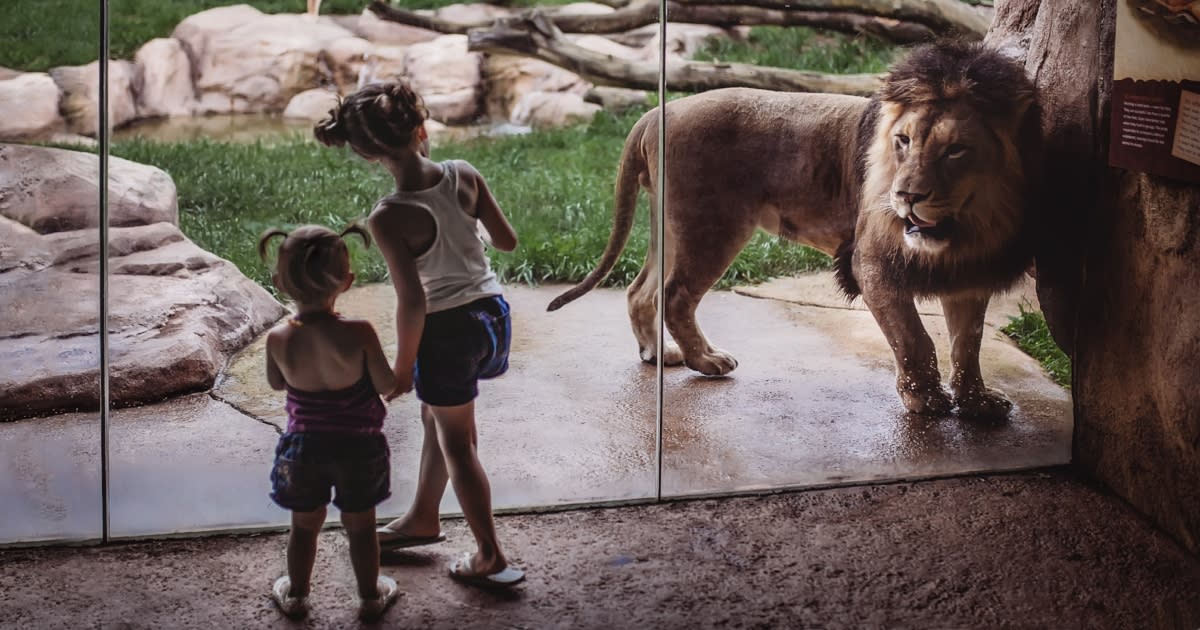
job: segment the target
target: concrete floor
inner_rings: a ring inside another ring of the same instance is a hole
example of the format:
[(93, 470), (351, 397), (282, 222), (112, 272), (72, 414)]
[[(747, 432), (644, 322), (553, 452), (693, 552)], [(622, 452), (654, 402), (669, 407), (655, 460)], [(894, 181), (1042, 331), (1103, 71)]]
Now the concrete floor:
[[(1059, 471), (975, 477), (606, 509), (498, 517), (498, 531), (512, 561), (527, 570), (528, 580), (509, 594), (492, 594), (456, 584), (445, 575), (445, 564), (472, 544), (460, 520), (444, 521), (447, 543), (385, 556), (383, 572), (395, 578), (405, 594), (379, 625), (400, 628), (981, 628), (1194, 629), (1200, 626), (1200, 562), (1135, 516), (1123, 503)], [(284, 569), (285, 534), (130, 543), (99, 547), (0, 551), (0, 628), (343, 628), (355, 626), (352, 578), (342, 533), (328, 530), (320, 539), (310, 620), (302, 624), (283, 621), (265, 597), (271, 583)]]
[[(663, 494), (671, 496), (938, 476), (1063, 464), (1070, 458), (1070, 396), (1047, 379), (1038, 365), (989, 326), (983, 348), (985, 378), (1017, 401), (1011, 421), (999, 424), (968, 423), (954, 417), (927, 419), (904, 415), (894, 392), (891, 354), (868, 312), (840, 307), (832, 298), (827, 277), (816, 276), (745, 289), (759, 298), (732, 292), (711, 293), (702, 303), (699, 318), (713, 343), (737, 355), (741, 365), (729, 378), (707, 379), (679, 367), (665, 374)], [(621, 291), (599, 290), (560, 311), (546, 314), (544, 307), (563, 287), (510, 287), (516, 333), (510, 374), (483, 386), (479, 405), (481, 456), (491, 478), (497, 509), (645, 498), (655, 496), (655, 371), (638, 361)], [(261, 340), (236, 359), (214, 391), (112, 414), (111, 527), (116, 537), (283, 525), (288, 515), (267, 500), (267, 477), (275, 441), (284, 424), (281, 395), (264, 387)], [(95, 538), (99, 535), (98, 423), (94, 414), (70, 414), (0, 425), (0, 499), (8, 508), (0, 518), (0, 542)], [(420, 433), (416, 401), (410, 396), (392, 403), (386, 429), (393, 452), (393, 497), (380, 508), (382, 516), (402, 513), (413, 490)], [(374, 319), (386, 345), (394, 340), (390, 287), (357, 288), (339, 304), (343, 313)], [(927, 314), (926, 321), (943, 355), (947, 344), (942, 318)], [(991, 322), (1004, 321), (1000, 313), (1015, 312), (1015, 297), (996, 306)], [(449, 493), (442, 508), (457, 511)]]

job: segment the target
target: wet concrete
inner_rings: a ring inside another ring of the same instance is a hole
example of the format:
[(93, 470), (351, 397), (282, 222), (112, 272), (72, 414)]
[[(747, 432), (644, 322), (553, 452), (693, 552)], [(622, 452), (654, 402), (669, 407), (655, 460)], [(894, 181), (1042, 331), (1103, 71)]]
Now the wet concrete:
[[(679, 495), (943, 475), (1055, 465), (1069, 461), (1071, 428), (1069, 395), (1043, 375), (1039, 366), (991, 330), (984, 336), (984, 377), (1014, 398), (1017, 406), (1009, 422), (987, 426), (954, 418), (920, 419), (904, 415), (894, 392), (890, 352), (869, 313), (719, 292), (705, 298), (698, 317), (714, 343), (735, 354), (741, 365), (728, 379), (706, 379), (679, 367), (665, 375), (663, 494)], [(490, 475), (497, 509), (645, 498), (655, 496), (655, 371), (638, 361), (621, 291), (600, 290), (553, 314), (543, 308), (562, 287), (509, 287), (516, 331), (510, 373), (483, 386), (478, 406), (481, 457)], [(236, 358), (213, 392), (112, 414), (111, 507), (114, 536), (135, 536), (282, 524), (288, 516), (269, 501), (267, 476), (275, 440), (285, 424), (281, 395), (265, 387), (261, 339)], [(0, 516), (0, 541), (83, 537), (83, 529), (99, 534), (97, 426), (94, 416), (72, 415), (0, 424), (0, 460), (18, 471), (0, 480), (0, 498), (20, 508)], [(417, 401), (410, 395), (391, 404), (385, 427), (393, 453), (393, 497), (379, 509), (381, 515), (401, 514), (413, 492), (421, 436)], [(345, 315), (371, 317), (392, 353), (394, 299), (388, 286), (356, 288), (339, 305)], [(946, 347), (944, 325), (937, 316), (926, 321), (943, 355)], [(452, 493), (448, 493), (442, 509), (457, 511)]]
[[(509, 594), (492, 594), (456, 584), (445, 575), (445, 564), (472, 544), (462, 520), (445, 520), (447, 543), (385, 556), (382, 572), (395, 578), (404, 594), (379, 626), (413, 628), (1032, 628), (1193, 629), (1200, 626), (1200, 563), (1118, 501), (1057, 470), (1047, 474), (1015, 474), (573, 512), (500, 516), (496, 525), (511, 559), (527, 570), (528, 580)], [(0, 626), (16, 628), (355, 628), (352, 577), (343, 533), (329, 530), (320, 537), (310, 619), (303, 624), (284, 621), (265, 598), (273, 579), (284, 571), (285, 534), (147, 542), (90, 548), (0, 551)]]

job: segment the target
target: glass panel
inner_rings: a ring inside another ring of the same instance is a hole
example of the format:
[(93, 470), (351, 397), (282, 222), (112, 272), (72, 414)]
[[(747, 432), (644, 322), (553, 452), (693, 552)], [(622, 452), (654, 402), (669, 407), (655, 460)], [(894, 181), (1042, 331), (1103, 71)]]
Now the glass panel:
[[(584, 276), (599, 258), (612, 222), (612, 182), (625, 133), (650, 106), (646, 93), (634, 94), (628, 109), (601, 110), (583, 99), (591, 84), (546, 63), (514, 56), (469, 51), (466, 36), (435, 33), (379, 19), (354, 0), (323, 2), (316, 17), (228, 3), (190, 16), (174, 7), (113, 2), (114, 56), (135, 63), (142, 81), (129, 89), (136, 106), (115, 133), (113, 172), (144, 200), (142, 214), (112, 226), (129, 244), (112, 262), (113, 337), (112, 507), (114, 536), (282, 526), (290, 516), (268, 498), (275, 446), (289, 424), (283, 394), (268, 387), (264, 331), (283, 322), (291, 307), (255, 250), (262, 231), (316, 223), (337, 229), (362, 218), (397, 185), (384, 166), (366, 161), (348, 148), (330, 148), (313, 141), (312, 125), (359, 87), (405, 77), (425, 99), (433, 163), (465, 159), (482, 174), (521, 241), (514, 253), (486, 250), (512, 310), (511, 362), (504, 377), (481, 382), (477, 408), (480, 458), (490, 478), (495, 509), (648, 498), (653, 495), (655, 369), (625, 361), (625, 332), (615, 324), (625, 311), (620, 289), (602, 288), (561, 312), (545, 312), (550, 299)], [(348, 238), (356, 285), (336, 301), (338, 313), (371, 321), (390, 360), (396, 353), (396, 298), (383, 255)], [(377, 508), (381, 518), (403, 514), (415, 493), (424, 434), (418, 399), (410, 393), (388, 404), (384, 428), (391, 450), (391, 498)], [(483, 4), (438, 8), (441, 19), (467, 22), (514, 10)], [(629, 281), (636, 270), (632, 252), (619, 261), (610, 284)], [(644, 207), (632, 239), (644, 247), (647, 231)], [(630, 56), (655, 43), (644, 37), (629, 44)], [(452, 491), (444, 493), (442, 511), (459, 511)]]
[[(664, 495), (689, 495), (918, 477), (1059, 464), (1069, 461), (1071, 429), (1069, 393), (1048, 378), (1036, 361), (1020, 353), (1000, 330), (1023, 307), (1037, 309), (1031, 280), (993, 305), (982, 328), (982, 374), (987, 384), (1005, 391), (1016, 405), (1004, 421), (971, 420), (958, 413), (929, 416), (908, 414), (898, 395), (891, 347), (861, 299), (847, 305), (834, 279), (831, 254), (853, 236), (855, 209), (841, 201), (856, 190), (856, 135), (866, 98), (804, 93), (797, 75), (779, 74), (768, 92), (709, 92), (687, 97), (693, 88), (675, 82), (668, 112), (665, 182), (667, 192), (667, 329), (685, 351), (687, 366), (669, 368), (664, 379)], [(861, 36), (803, 27), (762, 26), (747, 12), (742, 28), (724, 32), (706, 27), (669, 23), (668, 38), (678, 50), (696, 44), (695, 62), (739, 62), (827, 73), (878, 73), (899, 53), (898, 47)], [(937, 348), (943, 383), (950, 380), (949, 337), (939, 304), (920, 303), (921, 317)], [(738, 79), (739, 68), (727, 65), (703, 76)], [(869, 77), (837, 77), (848, 91)]]
[(5, 4), (5, 18), (0, 25), (0, 180), (0, 504), (0, 545), (94, 540), (102, 537), (100, 452), (99, 233), (99, 162), (92, 138), (97, 128), (99, 13), (94, 0), (14, 0)]

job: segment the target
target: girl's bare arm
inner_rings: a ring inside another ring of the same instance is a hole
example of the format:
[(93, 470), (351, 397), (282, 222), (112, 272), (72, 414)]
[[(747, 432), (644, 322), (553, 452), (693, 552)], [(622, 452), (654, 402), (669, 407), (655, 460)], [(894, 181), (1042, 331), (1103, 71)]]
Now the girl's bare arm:
[(406, 210), (403, 206), (383, 205), (374, 211), (368, 220), (368, 226), (387, 264), (397, 298), (396, 324), (397, 328), (397, 352), (393, 372), (398, 382), (389, 395), (389, 400), (412, 389), (413, 374), (412, 374), (423, 329), (426, 305), (424, 291), (419, 278), (414, 258), (402, 236), (403, 225), (399, 215)]
[(392, 367), (388, 363), (377, 334), (372, 325), (365, 321), (358, 324), (357, 331), (365, 354), (367, 371), (376, 392), (386, 395), (391, 393), (397, 385), (397, 380)]
[(267, 381), (270, 387), (274, 390), (284, 390), (286, 381), (274, 357), (282, 340), (281, 336), (273, 329), (268, 335), (266, 345), (266, 367)]
[(461, 176), (473, 188), (474, 196), (474, 214), (484, 226), (490, 237), (492, 246), (502, 251), (511, 251), (515, 249), (518, 243), (517, 235), (490, 191), (484, 178), (473, 166), (465, 162), (459, 162)]

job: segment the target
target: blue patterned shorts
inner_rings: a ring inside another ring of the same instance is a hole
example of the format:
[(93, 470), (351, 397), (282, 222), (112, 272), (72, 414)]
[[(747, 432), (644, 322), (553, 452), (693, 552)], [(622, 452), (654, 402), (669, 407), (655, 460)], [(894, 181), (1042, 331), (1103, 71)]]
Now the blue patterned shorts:
[(360, 512), (370, 510), (390, 496), (390, 450), (383, 434), (360, 435), (333, 433), (289, 433), (282, 435), (275, 450), (275, 462), (270, 477), (272, 485), (271, 499), (285, 509), (300, 512), (312, 512), (330, 503), (332, 489), (332, 503), (342, 512)]
[(459, 307), (427, 315), (419, 347), (414, 379), (418, 398), (431, 406), (456, 406), (472, 401), (478, 394), (478, 380), (498, 377), (507, 371), (511, 336), (510, 306), (500, 295), (480, 299)]

